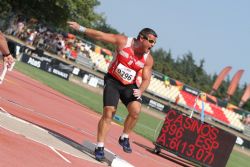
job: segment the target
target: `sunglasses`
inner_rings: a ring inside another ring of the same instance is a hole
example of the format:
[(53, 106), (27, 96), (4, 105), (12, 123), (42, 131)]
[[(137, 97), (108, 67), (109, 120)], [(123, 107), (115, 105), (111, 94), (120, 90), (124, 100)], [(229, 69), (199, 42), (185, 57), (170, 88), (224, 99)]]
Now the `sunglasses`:
[(156, 41), (147, 37), (148, 36), (142, 35), (141, 36), (142, 38), (147, 40), (149, 43), (154, 44), (156, 43)]

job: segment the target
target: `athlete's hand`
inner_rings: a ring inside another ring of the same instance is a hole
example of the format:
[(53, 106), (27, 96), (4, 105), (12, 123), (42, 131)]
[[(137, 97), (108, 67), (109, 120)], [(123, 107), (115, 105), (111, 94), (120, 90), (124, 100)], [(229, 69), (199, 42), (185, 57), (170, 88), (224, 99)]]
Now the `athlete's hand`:
[(79, 30), (80, 26), (77, 22), (69, 21), (67, 23), (69, 26), (70, 27), (76, 30)]
[(3, 57), (4, 64), (5, 63), (7, 63), (7, 65), (9, 68), (14, 61), (14, 59), (12, 55), (11, 54), (5, 57)]
[(133, 89), (133, 95), (136, 97), (138, 98), (136, 99), (140, 99), (142, 94), (141, 90), (139, 89)]

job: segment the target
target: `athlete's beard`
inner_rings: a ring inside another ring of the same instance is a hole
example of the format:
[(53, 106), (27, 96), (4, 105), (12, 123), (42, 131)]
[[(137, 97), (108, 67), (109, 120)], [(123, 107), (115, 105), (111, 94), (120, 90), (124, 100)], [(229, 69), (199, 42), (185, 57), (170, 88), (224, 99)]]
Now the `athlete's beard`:
[(146, 53), (143, 51), (134, 51), (135, 55), (141, 56), (142, 55)]
[(137, 55), (143, 55), (148, 52), (150, 51), (151, 47), (146, 47), (142, 45), (140, 44), (142, 43), (135, 43), (133, 49), (134, 47), (134, 53)]
[(137, 55), (143, 55), (145, 53), (145, 49), (141, 47), (134, 47), (134, 53)]

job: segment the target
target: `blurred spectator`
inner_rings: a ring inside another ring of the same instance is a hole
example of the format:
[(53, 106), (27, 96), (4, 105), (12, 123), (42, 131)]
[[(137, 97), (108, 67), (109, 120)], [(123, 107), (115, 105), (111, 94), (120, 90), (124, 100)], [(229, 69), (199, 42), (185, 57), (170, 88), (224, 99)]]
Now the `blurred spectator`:
[(107, 65), (108, 67), (109, 65), (113, 58), (114, 57), (110, 55), (106, 55), (105, 57), (105, 61)]
[(63, 58), (68, 59), (70, 58), (71, 54), (70, 48), (66, 46), (65, 50), (65, 54), (64, 54)]
[(35, 39), (33, 44), (37, 47), (41, 49), (44, 49), (44, 38), (43, 34), (38, 33), (36, 37), (36, 39)]
[(61, 57), (64, 55), (65, 47), (65, 40), (64, 42), (63, 37), (58, 37), (57, 40), (56, 48), (57, 50), (57, 55)]
[(17, 29), (16, 26), (17, 18), (14, 18), (10, 19), (10, 21), (9, 26), (5, 32), (6, 34), (11, 35), (15, 35), (16, 29)]
[(85, 43), (84, 47), (86, 51), (90, 52), (91, 46), (86, 44)]
[(97, 70), (101, 61), (101, 56), (97, 58), (93, 63), (93, 70)]
[(70, 57), (71, 55), (70, 59), (72, 60), (75, 60), (77, 58), (77, 54), (76, 47), (72, 46), (74, 47), (71, 47), (71, 51), (70, 54), (71, 52)]
[(29, 45), (33, 45), (33, 42), (37, 34), (37, 31), (31, 30), (29, 34), (29, 36), (26, 42), (28, 46)]
[(250, 114), (249, 114), (243, 118), (243, 124), (249, 126), (250, 124)]
[(19, 38), (21, 37), (21, 35), (24, 31), (24, 22), (23, 21), (19, 21), (17, 24), (17, 29), (15, 34), (13, 34)]
[(166, 87), (170, 87), (171, 85), (170, 84), (169, 77), (165, 75), (164, 74), (163, 81), (164, 79), (164, 84)]
[[(86, 42), (76, 38), (77, 37), (73, 34), (68, 33), (64, 32), (59, 34), (59, 33), (50, 31), (50, 28), (43, 24), (38, 22), (39, 21), (33, 18), (29, 19), (21, 17), (22, 16), (18, 16), (13, 19), (12, 20), (8, 30), (6, 30), (7, 33), (15, 36), (26, 43), (27, 45), (31, 45), (37, 48), (42, 49), (53, 54), (56, 54), (61, 57), (65, 58), (69, 60), (74, 61), (79, 57), (91, 58), (90, 57), (91, 48), (92, 48), (91, 44), (87, 44)], [(110, 57), (107, 57), (107, 63), (111, 62), (110, 61)], [(96, 62), (97, 66), (100, 62)], [(28, 20), (27, 24), (26, 20)]]

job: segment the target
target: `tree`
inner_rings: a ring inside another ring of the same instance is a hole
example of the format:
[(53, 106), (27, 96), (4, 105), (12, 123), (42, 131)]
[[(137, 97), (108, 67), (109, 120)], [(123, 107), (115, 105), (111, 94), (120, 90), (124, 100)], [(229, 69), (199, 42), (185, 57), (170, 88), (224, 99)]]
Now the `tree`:
[(171, 75), (173, 72), (173, 67), (174, 61), (172, 57), (172, 55), (170, 49), (167, 53), (164, 49), (160, 48), (153, 51), (152, 52), (153, 57), (154, 59), (154, 63), (155, 61), (153, 69), (166, 75)]
[(74, 20), (86, 26), (92, 26), (92, 24), (100, 20), (102, 20), (102, 16), (94, 12), (94, 7), (100, 4), (98, 0), (14, 0), (16, 1), (8, 0), (0, 0), (0, 13), (2, 17), (4, 13), (22, 15), (28, 18), (35, 18), (41, 22), (45, 22), (53, 26), (59, 27), (60, 26), (65, 26), (67, 20)]

